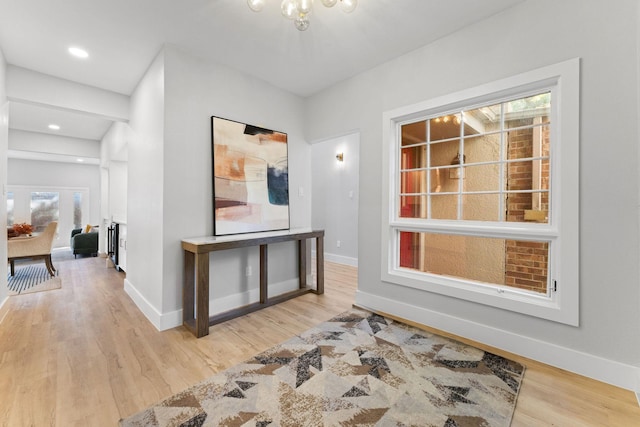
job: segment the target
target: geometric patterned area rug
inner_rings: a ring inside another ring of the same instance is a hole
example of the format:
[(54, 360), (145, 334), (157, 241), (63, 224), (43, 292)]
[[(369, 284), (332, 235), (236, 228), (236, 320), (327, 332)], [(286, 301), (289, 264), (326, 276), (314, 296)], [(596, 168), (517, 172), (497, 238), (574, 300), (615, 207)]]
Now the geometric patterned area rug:
[(421, 330), (366, 311), (354, 308), (242, 363), (220, 373), (131, 417), (120, 421), (121, 427), (158, 426), (204, 427), (209, 426), (295, 427), (309, 426), (510, 426), (524, 370), (521, 364), (450, 339)]
[(16, 266), (14, 276), (11, 276), (8, 272), (7, 279), (9, 291), (9, 295), (15, 295), (38, 292), (61, 288), (61, 280), (57, 275), (57, 270), (52, 278), (44, 265), (28, 264), (23, 266)]

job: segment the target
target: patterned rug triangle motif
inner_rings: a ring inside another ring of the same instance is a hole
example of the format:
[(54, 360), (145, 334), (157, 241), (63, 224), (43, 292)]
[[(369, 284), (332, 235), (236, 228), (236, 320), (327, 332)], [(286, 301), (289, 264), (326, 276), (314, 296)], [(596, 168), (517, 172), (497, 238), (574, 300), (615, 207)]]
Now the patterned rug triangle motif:
[(388, 324), (385, 318), (381, 316), (376, 314), (371, 314), (367, 319), (367, 321), (370, 327), (374, 334), (376, 334), (382, 330), (382, 329), (379, 324), (388, 325)]
[(243, 399), (246, 397), (245, 396), (240, 389), (236, 388), (235, 388), (230, 391), (224, 394), (223, 396), (225, 397), (229, 397), (239, 399)]
[(225, 397), (229, 397), (233, 398), (242, 399), (247, 398), (243, 392), (248, 390), (256, 385), (257, 383), (241, 381), (235, 381), (239, 388), (235, 388), (228, 392), (223, 395)]
[(356, 386), (360, 389), (364, 391), (368, 396), (371, 392), (371, 387), (369, 383), (368, 377), (364, 377)]
[(348, 391), (341, 396), (344, 397), (357, 397), (368, 396), (370, 395), (358, 387), (354, 386)]
[(524, 372), (523, 366), (496, 355), (489, 353), (485, 353), (482, 360), (491, 371), (496, 376), (506, 383), (515, 393), (518, 389), (520, 384), (519, 380)]
[(312, 350), (306, 353), (299, 357), (297, 363), (296, 388), (300, 386), (305, 382), (311, 378), (311, 374), (310, 367), (313, 367), (322, 372), (322, 360), (320, 348), (317, 347)]
[[(256, 412), (239, 412), (232, 416), (222, 420), (220, 420), (220, 423), (215, 425), (228, 426), (242, 426), (254, 419), (260, 414)], [(255, 426), (261, 425), (265, 426), (269, 425), (272, 421), (257, 421)], [(191, 427), (191, 424), (182, 424), (178, 427)]]
[(146, 420), (140, 425), (156, 425), (156, 423), (160, 423), (163, 425), (175, 425), (181, 427), (202, 427), (207, 418), (207, 414), (202, 410), (193, 410), (196, 408), (180, 407), (157, 407), (153, 419)]
[(485, 426), (486, 424), (484, 419), (480, 417), (466, 416), (455, 416), (453, 417), (449, 417), (443, 426), (444, 427), (458, 427), (479, 426)]
[(479, 361), (457, 360), (437, 359), (438, 363), (452, 369), (474, 369), (478, 367), (480, 362)]
[(245, 391), (257, 385), (257, 383), (251, 382), (240, 381), (236, 381), (236, 384), (239, 386), (241, 390)]
[(390, 369), (384, 358), (380, 357), (361, 357), (360, 358), (362, 365), (370, 367), (368, 374), (380, 380), (383, 372), (391, 373)]
[(472, 388), (469, 387), (445, 386), (450, 392), (448, 400), (450, 402), (458, 402), (472, 404), (478, 404), (466, 398)]
[(165, 406), (172, 407), (183, 407), (196, 408), (200, 408), (199, 402), (195, 396), (191, 393), (183, 392), (171, 398), (167, 401)]
[(373, 408), (371, 409), (362, 409), (359, 413), (355, 414), (352, 418), (342, 423), (342, 425), (347, 426), (357, 426), (362, 425), (369, 426), (369, 425), (373, 426), (377, 424), (383, 417), (387, 412), (390, 408)]
[(345, 332), (330, 332), (326, 334), (325, 335), (324, 339), (327, 340), (335, 340), (339, 341), (343, 338), (341, 338), (344, 333)]
[(418, 334), (413, 334), (410, 338), (409, 336), (409, 340), (415, 340), (428, 339), (428, 338), (422, 335)]

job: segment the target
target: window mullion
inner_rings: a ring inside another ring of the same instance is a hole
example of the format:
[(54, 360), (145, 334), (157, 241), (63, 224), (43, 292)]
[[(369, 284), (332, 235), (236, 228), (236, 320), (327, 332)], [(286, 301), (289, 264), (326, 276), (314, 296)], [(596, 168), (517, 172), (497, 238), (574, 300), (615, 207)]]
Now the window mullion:
[[(432, 168), (431, 159), (431, 120), (426, 120), (426, 151), (427, 173), (428, 177), (430, 178)], [(427, 191), (427, 218), (430, 219), (432, 218), (432, 210), (431, 199), (432, 197), (431, 186), (428, 186)]]
[(506, 221), (505, 196), (505, 178), (506, 156), (506, 141), (504, 129), (504, 103), (500, 103), (500, 152), (499, 157), (502, 164), (499, 170), (499, 186), (500, 196), (498, 201), (499, 203), (499, 221)]
[(458, 193), (457, 197), (458, 201), (457, 206), (457, 219), (462, 221), (463, 209), (463, 199), (462, 197), (464, 181), (463, 176), (464, 178), (464, 161), (465, 157), (464, 152), (464, 120), (462, 120), (462, 111), (459, 112), (461, 118), (460, 122), (459, 139), (459, 146), (458, 150), (460, 163), (459, 166), (459, 174), (460, 178), (458, 181)]

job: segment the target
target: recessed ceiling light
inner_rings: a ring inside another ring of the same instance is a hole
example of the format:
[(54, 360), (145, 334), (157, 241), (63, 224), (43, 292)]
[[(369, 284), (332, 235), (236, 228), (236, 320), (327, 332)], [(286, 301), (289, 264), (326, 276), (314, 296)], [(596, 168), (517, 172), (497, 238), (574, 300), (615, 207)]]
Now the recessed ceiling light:
[(60, 126), (56, 124), (49, 124), (48, 127), (49, 129), (54, 130), (59, 130), (60, 128)]
[(68, 51), (69, 51), (70, 54), (79, 58), (88, 58), (89, 55), (87, 51), (83, 49), (76, 47), (69, 47)]
[(79, 162), (84, 162), (84, 159), (80, 158), (77, 158), (76, 161)]

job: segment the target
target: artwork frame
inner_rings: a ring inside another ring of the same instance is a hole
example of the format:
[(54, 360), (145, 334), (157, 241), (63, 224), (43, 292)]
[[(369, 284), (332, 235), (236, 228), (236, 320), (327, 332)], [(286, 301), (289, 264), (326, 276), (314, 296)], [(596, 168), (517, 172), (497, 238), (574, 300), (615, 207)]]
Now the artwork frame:
[(289, 188), (288, 173), (288, 137), (286, 133), (216, 116), (211, 116), (211, 130), (214, 236), (219, 236), (285, 230), (290, 229)]

